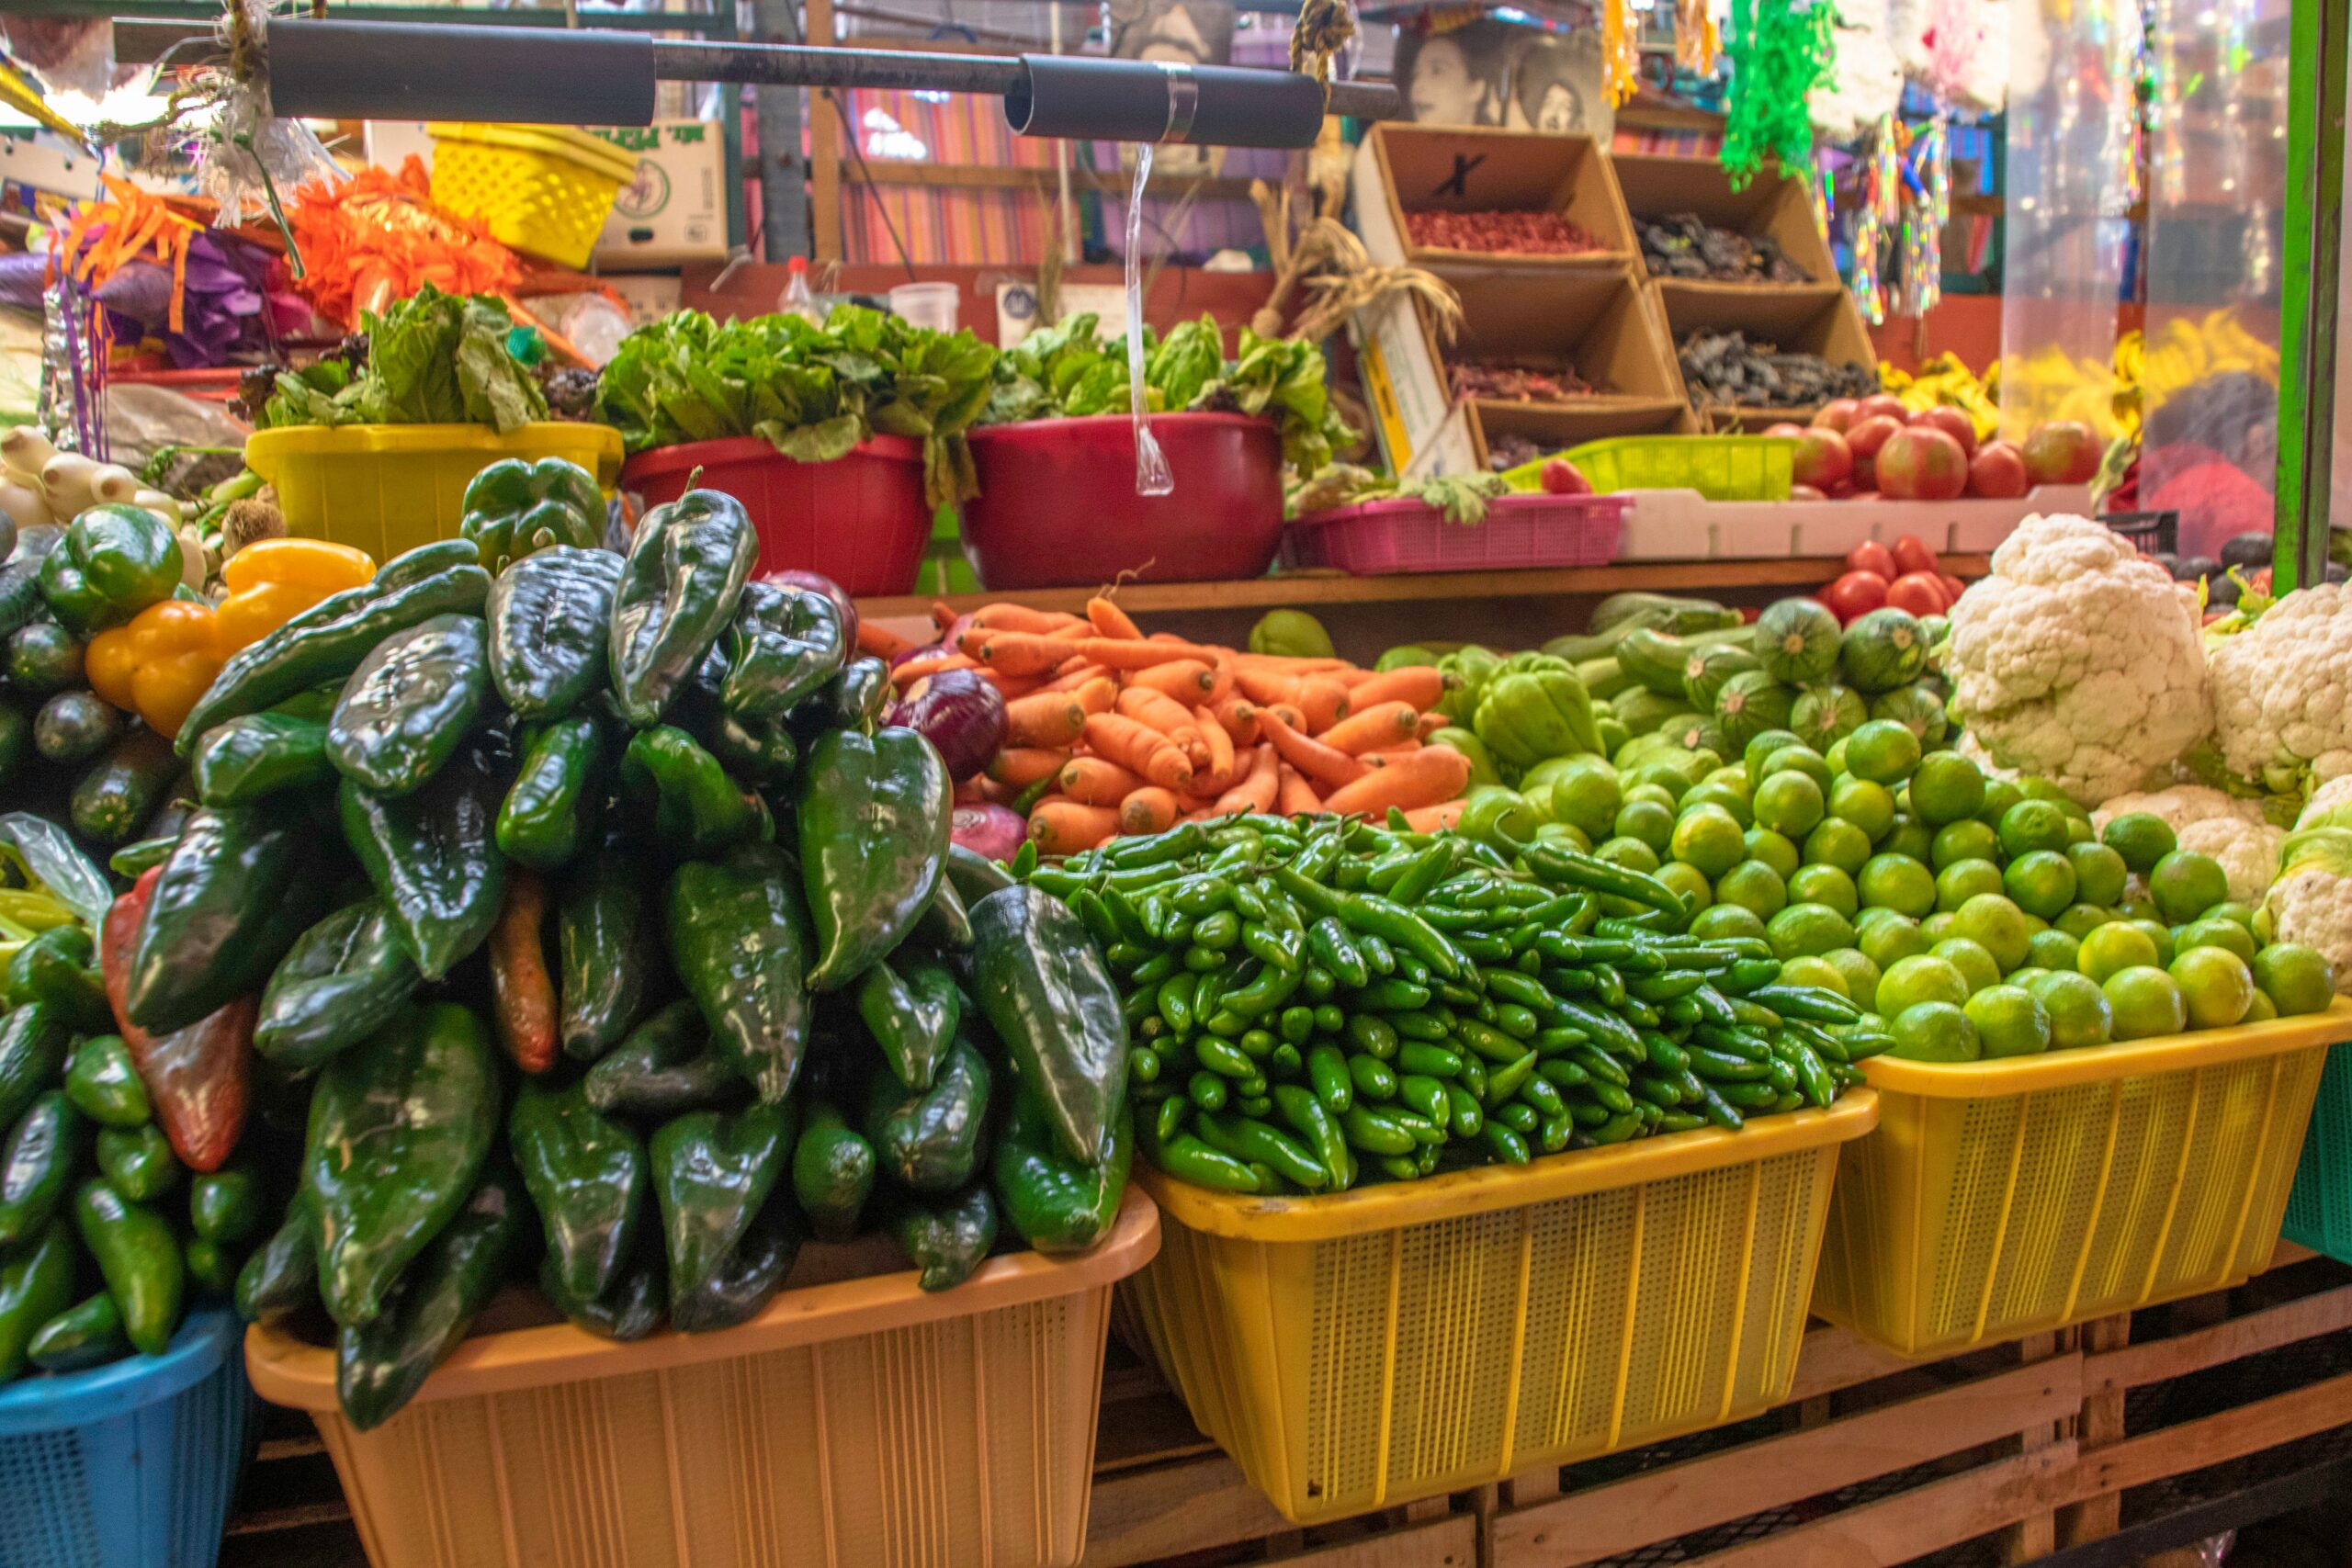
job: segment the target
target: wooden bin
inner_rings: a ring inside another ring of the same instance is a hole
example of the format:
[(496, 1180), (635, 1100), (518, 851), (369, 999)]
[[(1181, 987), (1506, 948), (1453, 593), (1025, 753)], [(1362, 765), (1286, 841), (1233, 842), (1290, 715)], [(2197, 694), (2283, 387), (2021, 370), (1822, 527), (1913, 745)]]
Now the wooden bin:
[[(1634, 231), (1606, 151), (1588, 136), (1482, 128), (1422, 126), (1387, 121), (1374, 126), (1359, 151), (1352, 191), (1358, 231), (1375, 264), (1496, 269), (1520, 276), (1529, 271), (1575, 269), (1622, 274), (1636, 265)], [(1521, 254), (1418, 246), (1408, 238), (1407, 213), (1430, 209), (1554, 211), (1589, 232), (1602, 248), (1575, 254)]]

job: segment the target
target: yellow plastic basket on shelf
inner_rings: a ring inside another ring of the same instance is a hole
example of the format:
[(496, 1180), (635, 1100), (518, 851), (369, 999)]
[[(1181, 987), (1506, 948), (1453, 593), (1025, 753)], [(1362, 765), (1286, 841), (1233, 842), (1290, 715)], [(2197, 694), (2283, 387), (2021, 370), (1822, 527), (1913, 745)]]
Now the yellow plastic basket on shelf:
[(1838, 1177), (1814, 1310), (1901, 1354), (1928, 1358), (2234, 1285), (2263, 1267), (2272, 1252), (2329, 1043), (2352, 1037), (2352, 1001), (2339, 999), (2324, 1014), (1994, 1063), (1937, 1064), (1873, 1057), (1864, 1068), (1882, 1098), (1879, 1130), (1847, 1151)]
[(457, 536), (466, 487), (479, 471), (500, 459), (563, 457), (591, 471), (608, 494), (618, 480), (624, 448), (619, 432), (610, 426), (579, 422), (537, 422), (503, 435), (484, 424), (298, 426), (255, 431), (245, 439), (245, 462), (276, 490), (290, 533), (322, 538), (365, 549), (380, 562), (417, 547)]
[(1320, 1198), (1261, 1199), (1208, 1191), (1136, 1167), (1163, 1211), (1163, 1250), (1120, 1294), (1196, 1420), (1285, 1516), (1302, 1525), (1353, 1515), (1746, 1417), (1781, 1401), (1792, 1383), (1838, 1148), (1875, 1124), (1874, 1095), (1859, 1089), (1828, 1109), (1763, 1119), (1736, 1135), (1711, 1129)]
[[(911, 1270), (793, 1286), (748, 1324), (729, 1330), (612, 1343), (560, 1323), (476, 1335), (434, 1372), (410, 1405), (372, 1431), (356, 1431), (339, 1413), (334, 1351), (264, 1325), (247, 1331), (246, 1365), (257, 1393), (313, 1416), (373, 1568), (1073, 1568), (1083, 1553), (1113, 1282), (1142, 1266), (1158, 1246), (1158, 1215), (1149, 1199), (1131, 1188), (1111, 1234), (1088, 1255), (1058, 1260), (1026, 1252), (993, 1258), (954, 1291), (922, 1292)], [(884, 1242), (808, 1249), (795, 1275), (869, 1253)]]
[(585, 266), (619, 192), (635, 179), (636, 158), (584, 130), (565, 127), (473, 122), (432, 122), (426, 128), (435, 143), (431, 186), (435, 203), (460, 215), (482, 217), (495, 240), (571, 269)]
[[(1792, 438), (1755, 435), (1668, 435), (1611, 437), (1584, 443), (1562, 453), (1600, 494), (1644, 490), (1693, 490), (1710, 501), (1770, 501), (1788, 499), (1792, 488), (1793, 457), (1799, 443)], [(1542, 458), (1506, 472), (1504, 478), (1516, 491), (1539, 491)]]

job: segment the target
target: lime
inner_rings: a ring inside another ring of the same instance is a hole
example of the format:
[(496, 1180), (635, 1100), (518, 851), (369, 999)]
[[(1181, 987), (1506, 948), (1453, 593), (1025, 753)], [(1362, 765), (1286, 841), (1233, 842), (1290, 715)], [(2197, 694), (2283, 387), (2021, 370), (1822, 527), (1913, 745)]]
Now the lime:
[(2003, 893), (2005, 886), (1999, 868), (1990, 860), (1971, 860), (1953, 863), (1941, 869), (1935, 877), (1939, 909), (1955, 909), (1974, 896)]
[(1917, 921), (1889, 912), (1889, 918), (1872, 921), (1858, 931), (1857, 946), (1860, 953), (1883, 970), (1905, 959), (1928, 953), (1931, 944)]
[(1536, 841), (1570, 849), (1581, 853), (1590, 853), (1593, 840), (1588, 833), (1578, 827), (1555, 821), (1543, 824), (1536, 830), (1534, 837)]
[(1966, 977), (1950, 960), (1930, 953), (1904, 957), (1886, 968), (1874, 995), (1876, 1010), (1891, 1019), (1922, 1002), (1945, 1002), (1956, 1008), (1966, 1001), (1970, 989)]
[(1853, 945), (1856, 935), (1850, 923), (1835, 909), (1821, 905), (1792, 904), (1767, 921), (1766, 937), (1776, 957), (1784, 961), (1792, 957), (1820, 955), (1838, 948)]
[(1692, 785), (1693, 780), (1685, 769), (1670, 761), (1661, 758), (1642, 763), (1624, 777), (1629, 787), (1649, 787), (1665, 791), (1672, 803), (1678, 803)]
[(2234, 901), (2226, 901), (2206, 909), (2202, 918), (2228, 920), (2244, 928), (2251, 934), (2255, 933), (2256, 911), (2245, 904)]
[(1784, 772), (1799, 773), (1812, 779), (1821, 789), (1826, 798), (1836, 775), (1828, 762), (1818, 753), (1808, 747), (1797, 745), (1776, 751), (1767, 760), (1761, 770), (1758, 787), (1761, 788), (1761, 781)]
[(2166, 969), (2180, 989), (2189, 1028), (2200, 1029), (2231, 1027), (2242, 1021), (2256, 990), (2249, 964), (2234, 952), (2220, 946), (2197, 946), (2181, 951)]
[(2028, 965), (2045, 969), (2075, 973), (2079, 945), (2076, 937), (2053, 928), (2033, 933), (2028, 942)]
[(1860, 829), (1874, 842), (1888, 836), (1894, 827), (1896, 815), (1894, 796), (1883, 784), (1849, 777), (1838, 781), (1832, 788), (1829, 798), (1829, 814)]
[(1622, 793), (1623, 802), (1646, 801), (1661, 806), (1670, 813), (1677, 807), (1680, 791), (1671, 791), (1654, 784), (1628, 784), (1623, 786)]
[(1613, 825), (1613, 838), (1631, 839), (1647, 845), (1653, 852), (1662, 852), (1671, 844), (1676, 829), (1676, 818), (1672, 809), (1653, 800), (1628, 799), (1616, 814)]
[(1604, 840), (1594, 852), (1596, 856), (1620, 865), (1645, 873), (1656, 873), (1661, 863), (1657, 851), (1643, 840), (1622, 835)]
[(1999, 983), (2001, 972), (1991, 953), (1979, 942), (1964, 937), (1948, 937), (1931, 945), (1930, 954), (1950, 964), (1962, 974), (1972, 993)]
[(1806, 863), (1835, 865), (1850, 875), (1858, 874), (1871, 853), (1872, 845), (1865, 830), (1838, 817), (1826, 818), (1804, 840), (1803, 852)]
[(1965, 1014), (1978, 1033), (1982, 1057), (1991, 1059), (2037, 1055), (2049, 1050), (2052, 1042), (2052, 1022), (2043, 1004), (2024, 987), (2013, 985), (1993, 985), (1974, 992), (1964, 1006)]
[(2077, 900), (2095, 905), (2110, 904), (2123, 896), (2128, 871), (2120, 854), (2106, 845), (2091, 842), (2070, 843), (2064, 854), (2075, 873)]
[(1894, 1042), (1888, 1055), (1908, 1060), (1944, 1063), (1967, 1062), (1978, 1060), (1982, 1050), (1975, 1028), (1959, 1004), (1931, 999), (1890, 1015), (1889, 1031)]
[(2070, 906), (2054, 919), (2054, 927), (2079, 941), (2092, 930), (2110, 920), (2113, 917), (2109, 910), (2092, 903), (2079, 902)]
[(1822, 957), (1825, 961), (1838, 969), (1844, 980), (1843, 994), (1866, 1005), (1874, 997), (1881, 972), (1878, 964), (1856, 946), (1834, 950)]
[(2150, 871), (2165, 856), (2177, 848), (2176, 834), (2164, 819), (2149, 812), (2130, 812), (2117, 816), (2108, 823), (2101, 839), (2106, 846), (2116, 851), (2130, 870), (2144, 874)]
[(2028, 987), (2047, 1010), (2051, 1021), (2052, 1049), (2071, 1049), (2105, 1044), (2112, 1034), (2112, 1009), (2098, 983), (2078, 972), (2056, 971), (2034, 977)]
[(2209, 916), (2179, 928), (2173, 932), (2175, 953), (2178, 955), (2197, 947), (2216, 946), (2232, 952), (2249, 965), (2256, 955), (2257, 945), (2249, 931), (2233, 921), (2212, 918)]
[(1999, 819), (1997, 832), (2002, 852), (2008, 857), (2018, 857), (2037, 851), (2063, 852), (2068, 843), (2065, 814), (2053, 803), (2043, 800), (2024, 800), (2009, 807)]
[(1752, 784), (1761, 779), (1764, 764), (1773, 753), (1786, 748), (1802, 744), (1801, 739), (1790, 730), (1782, 728), (1765, 730), (1751, 738), (1743, 748), (1741, 761)]
[(2215, 860), (2195, 852), (2176, 850), (2161, 857), (2148, 876), (2150, 893), (2164, 919), (2173, 925), (2190, 921), (2228, 898), (2227, 874)]
[(2119, 1040), (2140, 1039), (2178, 1033), (2187, 1026), (2187, 1013), (2180, 987), (2165, 971), (2153, 965), (2133, 965), (2116, 972), (2102, 981), (2102, 989), (2113, 1011), (2113, 1034)]
[(1997, 778), (1986, 778), (1983, 801), (1974, 816), (1990, 825), (1997, 825), (2007, 809), (2027, 797), (2025, 793), (2015, 781)]
[(2109, 922), (2094, 930), (2080, 940), (2076, 966), (2081, 973), (2103, 984), (2109, 976), (2126, 968), (2157, 966), (2157, 949), (2143, 929), (2127, 922)]
[(2075, 899), (2077, 885), (2075, 873), (2064, 853), (2038, 849), (2025, 853), (2009, 862), (2003, 874), (2006, 893), (2023, 910), (2045, 919), (2056, 916)]
[(1713, 784), (1701, 784), (1685, 795), (1679, 805), (1680, 811), (1686, 814), (1698, 807), (1711, 807), (1721, 810), (1732, 818), (1743, 831), (1751, 823), (1752, 814), (1749, 801), (1746, 793)]
[(1689, 930), (1691, 935), (1705, 940), (1724, 940), (1735, 938), (1763, 939), (1766, 931), (1765, 920), (1751, 909), (1719, 898), (1691, 919)]
[(1998, 853), (1998, 837), (1990, 826), (1970, 818), (1947, 824), (1934, 831), (1929, 858), (1931, 863), (1938, 870), (1964, 860), (1996, 861)]
[(2251, 968), (2256, 983), (2281, 1016), (2296, 1016), (2324, 1011), (2333, 1001), (2335, 979), (2330, 961), (2314, 949), (2297, 943), (2272, 943), (2258, 953)]
[(1955, 752), (1937, 752), (1921, 760), (1910, 779), (1911, 811), (1933, 828), (1973, 818), (1983, 807), (1986, 787), (1984, 777), (1973, 762)]
[(2051, 922), (2041, 916), (2026, 911), (2021, 911), (2021, 919), (2030, 936), (2052, 929)]
[(1818, 987), (1850, 999), (1843, 973), (1824, 955), (1803, 955), (1785, 961), (1781, 967), (1778, 982), (1783, 985)]
[(1685, 809), (1674, 825), (1668, 850), (1674, 859), (1692, 866), (1710, 880), (1725, 873), (1747, 857), (1742, 825), (1723, 806), (1703, 804)]
[(1952, 934), (1971, 940), (1985, 949), (2004, 973), (2018, 968), (2027, 961), (2031, 932), (2025, 917), (2007, 897), (1996, 892), (1973, 895), (1953, 912)]
[(1769, 865), (1758, 860), (1746, 860), (1734, 866), (1718, 880), (1713, 890), (1714, 902), (1737, 906), (1766, 920), (1787, 905), (1790, 897), (1783, 878)]
[(1909, 777), (1921, 761), (1921, 750), (1917, 736), (1896, 720), (1883, 719), (1865, 722), (1846, 738), (1846, 770), (1859, 778), (1890, 785)]
[(1848, 755), (1847, 738), (1840, 738), (1823, 753), (1826, 761), (1834, 773), (1843, 773), (1847, 771), (1846, 760)]
[(1753, 785), (1743, 769), (1736, 764), (1714, 768), (1699, 781), (1701, 787), (1713, 787), (1729, 790), (1743, 800), (1750, 800), (1753, 795)]
[(1900, 855), (1924, 864), (1930, 863), (1933, 831), (1917, 818), (1906, 814), (1898, 814), (1887, 834), (1877, 842), (1881, 852)]
[(2115, 919), (2143, 920), (2154, 923), (2161, 923), (2157, 908), (2153, 899), (2144, 896), (2144, 891), (2129, 895), (2115, 907)]
[(1554, 820), (1577, 828), (1589, 837), (1608, 835), (1623, 802), (1623, 793), (1616, 773), (1602, 758), (1580, 756), (1559, 760), (1569, 765), (1549, 781), (1549, 808)]
[(2070, 815), (2067, 818), (2068, 845), (2070, 849), (2077, 845), (2093, 844), (2097, 842), (2097, 835), (2086, 818)]
[(1762, 863), (1785, 880), (1803, 863), (1801, 853), (1796, 844), (1785, 836), (1767, 829), (1750, 828), (1744, 835), (1748, 858)]
[(1788, 896), (1792, 902), (1819, 904), (1834, 908), (1850, 920), (1859, 909), (1859, 897), (1853, 878), (1836, 865), (1814, 864), (1803, 867), (1787, 881)]
[(1929, 913), (1935, 907), (1937, 892), (1934, 876), (1918, 861), (1893, 853), (1883, 852), (1872, 856), (1863, 866), (1858, 881), (1859, 893), (1864, 905), (1891, 908), (1915, 919)]
[(1705, 874), (1687, 863), (1678, 860), (1663, 863), (1656, 874), (1657, 879), (1683, 898), (1688, 908), (1693, 911), (1703, 910), (1713, 900), (1712, 885)]
[(2169, 965), (2176, 953), (2171, 929), (2158, 920), (2136, 918), (2127, 923), (2147, 935), (2157, 954), (2156, 964), (2159, 967)]
[(2272, 1021), (2280, 1016), (2276, 1005), (2267, 994), (2257, 987), (2245, 1016), (2241, 1021), (2249, 1024)]
[(1753, 802), (1755, 823), (1795, 840), (1808, 833), (1825, 818), (1826, 807), (1822, 789), (1815, 780), (1804, 773), (1789, 770), (1765, 778), (1756, 790)]

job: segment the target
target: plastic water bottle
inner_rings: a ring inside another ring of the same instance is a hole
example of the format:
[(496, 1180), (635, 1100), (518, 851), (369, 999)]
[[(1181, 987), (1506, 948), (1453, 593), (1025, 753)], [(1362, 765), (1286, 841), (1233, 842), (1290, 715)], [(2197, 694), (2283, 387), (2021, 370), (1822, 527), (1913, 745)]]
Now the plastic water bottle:
[(778, 309), (781, 313), (799, 316), (817, 326), (823, 325), (824, 317), (816, 303), (808, 283), (808, 265), (806, 256), (793, 255), (787, 263), (787, 282), (778, 302)]

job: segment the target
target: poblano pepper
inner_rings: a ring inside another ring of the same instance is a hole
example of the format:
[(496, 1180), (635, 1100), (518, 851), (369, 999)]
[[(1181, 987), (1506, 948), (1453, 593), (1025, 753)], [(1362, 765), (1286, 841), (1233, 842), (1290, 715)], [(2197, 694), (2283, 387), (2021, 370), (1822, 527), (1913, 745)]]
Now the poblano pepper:
[(778, 720), (841, 671), (851, 650), (838, 606), (823, 593), (782, 584), (755, 581), (747, 585), (725, 638), (729, 669), (719, 696), (727, 712), (752, 720)]
[(735, 1114), (696, 1111), (674, 1118), (654, 1133), (650, 1147), (652, 1180), (662, 1216), (673, 1314), (708, 1283), (744, 1238), (788, 1164), (798, 1112), (789, 1105), (754, 1104)]
[(370, 895), (329, 914), (300, 935), (270, 976), (261, 998), (253, 1043), (261, 1055), (286, 1066), (307, 1071), (364, 1039), (399, 1013), (422, 981), (416, 966), (401, 943), (394, 924), (380, 897)]
[(806, 987), (809, 922), (790, 863), (775, 846), (748, 843), (718, 862), (690, 862), (677, 868), (668, 890), (666, 926), (673, 965), (703, 1012), (717, 1049), (753, 1088), (762, 1102), (782, 1102), (795, 1081), (807, 1043), (810, 1009)]
[(182, 1163), (199, 1171), (218, 1169), (236, 1145), (247, 1114), (254, 1055), (252, 1042), (257, 1000), (247, 994), (186, 1027), (158, 1036), (130, 1021), (127, 999), (132, 955), (154, 886), (164, 868), (150, 868), (110, 908), (101, 933), (102, 971), (121, 1038), (143, 1085), (155, 1117)]
[(635, 728), (653, 726), (732, 620), (757, 554), (758, 541), (748, 514), (739, 502), (717, 491), (693, 489), (674, 502), (650, 509), (639, 525), (615, 598), (610, 621), (609, 660), (613, 687), (623, 716)]
[(322, 722), (272, 711), (242, 716), (216, 726), (198, 742), (190, 767), (198, 799), (208, 807), (246, 807), (282, 793), (334, 782), (336, 771), (327, 753), (327, 726)]
[(340, 793), (343, 834), (390, 915), (403, 947), (426, 980), (437, 981), (482, 944), (495, 924), (504, 894), (504, 860), (493, 842), (494, 821), (512, 772), (503, 738), (487, 730), (475, 738), (420, 791), (396, 799), (377, 795), (346, 778)]
[(970, 909), (975, 939), (973, 978), (979, 1005), (1025, 1083), (1035, 1086), (1049, 1111), (1065, 1152), (1082, 1162), (1100, 1165), (1108, 1154), (1112, 1124), (1125, 1091), (1130, 1035), (1118, 992), (1081, 920), (1062, 903), (1024, 884), (989, 894)]
[(858, 987), (859, 1014), (896, 1078), (910, 1091), (928, 1089), (955, 1037), (961, 1012), (961, 997), (952, 975), (941, 964), (924, 959), (893, 957), (870, 967)]
[(256, 991), (302, 931), (320, 916), (331, 889), (333, 863), (311, 813), (262, 806), (197, 811), (190, 817), (171, 856), (138, 886), (151, 888), (130, 956), (125, 1000), (129, 1021), (150, 1032), (165, 1033), (190, 1026), (229, 1003)]
[(1073, 1161), (1062, 1147), (1044, 1100), (1023, 1083), (1014, 1087), (1012, 1111), (997, 1135), (992, 1162), (992, 1186), (1004, 1219), (1035, 1251), (1052, 1256), (1086, 1251), (1107, 1235), (1115, 1219), (1129, 1171), (1133, 1141), (1125, 1111), (1113, 1119), (1109, 1152), (1100, 1164)]
[(585, 549), (596, 547), (605, 535), (606, 507), (594, 474), (563, 458), (548, 457), (532, 463), (520, 458), (503, 459), (481, 469), (467, 486), (460, 504), (459, 536), (474, 542), (490, 570), (497, 573), (537, 552), (560, 546)]
[(564, 1294), (557, 1261), (552, 1255), (543, 1257), (539, 1272), (539, 1288), (573, 1325), (603, 1337), (625, 1343), (644, 1337), (662, 1325), (666, 1309), (666, 1273), (658, 1235), (647, 1226), (636, 1256), (624, 1269), (618, 1280), (604, 1295), (585, 1302)]
[(631, 1255), (650, 1185), (646, 1150), (635, 1131), (597, 1112), (578, 1084), (560, 1090), (528, 1078), (520, 1086), (508, 1120), (509, 1147), (544, 1229), (549, 1264), (566, 1298), (585, 1301), (603, 1296), (616, 1282)]
[(951, 1049), (933, 1084), (927, 1090), (910, 1093), (889, 1075), (877, 1073), (871, 1080), (864, 1130), (885, 1169), (910, 1191), (936, 1196), (953, 1192), (970, 1182), (980, 1166), (992, 1077), (984, 1058), (968, 1043), (959, 1040)]
[(557, 547), (534, 554), (500, 574), (489, 592), (486, 613), (491, 674), (502, 698), (516, 716), (529, 721), (564, 717), (604, 683), (608, 671), (611, 609), (623, 570), (622, 557), (605, 550)]
[(755, 795), (740, 788), (717, 759), (683, 728), (662, 725), (638, 732), (629, 741), (622, 761), (622, 780), (634, 795), (653, 797), (656, 829), (667, 849), (683, 857), (712, 856), (739, 842), (769, 836), (773, 829), (764, 803)]
[(823, 992), (846, 987), (897, 947), (926, 910), (944, 870), (951, 826), (952, 785), (944, 763), (931, 743), (913, 729), (892, 727), (871, 736), (839, 729), (824, 735), (811, 749), (795, 786), (802, 876), (817, 944), (817, 958), (807, 977), (810, 987)]
[(488, 1031), (473, 1012), (456, 1003), (436, 1003), (406, 1010), (359, 1047), (338, 1055), (322, 1069), (311, 1098), (303, 1169), (317, 1209), (320, 1292), (331, 1316), (346, 1328), (374, 1321), (391, 1285), (466, 1202), (479, 1182), (500, 1118), (500, 1085)]
[(327, 751), (334, 766), (346, 778), (381, 796), (402, 796), (421, 787), (452, 758), (481, 715), (490, 694), (486, 629), (475, 615), (445, 614), (390, 636), (369, 652), (349, 677), (327, 726)]
[(745, 1091), (746, 1086), (729, 1065), (711, 1047), (709, 1031), (695, 1000), (683, 998), (661, 1009), (632, 1030), (619, 1044), (596, 1061), (582, 1081), (588, 1101), (599, 1111), (649, 1118), (668, 1118), (685, 1111), (709, 1109)]
[[(187, 1276), (180, 1241), (169, 1222), (157, 1211), (130, 1201), (102, 1179), (85, 1183), (75, 1197), (74, 1213), (82, 1241), (97, 1264), (106, 1285), (120, 1311), (127, 1337), (142, 1354), (160, 1355), (167, 1348), (179, 1325)], [(71, 1303), (72, 1271), (69, 1262), (65, 1285), (49, 1316)]]
[(85, 509), (69, 522), (40, 564), (41, 591), (52, 612), (68, 628), (84, 635), (127, 621), (145, 607), (170, 597), (182, 580), (183, 561), (178, 541), (165, 518), (142, 507), (108, 502)]
[(743, 1237), (719, 1262), (698, 1289), (682, 1294), (673, 1288), (670, 1314), (672, 1326), (683, 1333), (713, 1332), (739, 1325), (757, 1315), (780, 1289), (796, 1258), (805, 1235), (798, 1216), (786, 1208), (760, 1214)]
[(392, 1289), (380, 1314), (366, 1325), (340, 1328), (336, 1348), (338, 1402), (346, 1419), (360, 1431), (377, 1427), (408, 1404), (503, 1283), (527, 1221), (527, 1208), (510, 1173), (499, 1169), (483, 1181)]
[(652, 872), (636, 854), (615, 840), (570, 868), (559, 895), (557, 913), (560, 1034), (565, 1054), (576, 1059), (594, 1061), (616, 1047), (639, 1018), (660, 953), (648, 884)]
[(985, 1260), (996, 1236), (998, 1212), (986, 1184), (982, 1182), (944, 1201), (925, 1201), (905, 1194), (891, 1194), (886, 1206), (886, 1223), (889, 1233), (919, 1271), (918, 1284), (926, 1292), (944, 1291), (964, 1282)]
[(510, 859), (535, 871), (552, 872), (569, 863), (594, 833), (606, 766), (604, 725), (588, 714), (574, 714), (526, 731), (521, 766), (501, 807), (494, 831), (499, 850)]
[(318, 1301), (318, 1252), (316, 1201), (307, 1189), (298, 1188), (287, 1205), (278, 1228), (246, 1259), (234, 1285), (234, 1303), (241, 1317), (247, 1323), (276, 1321)]

